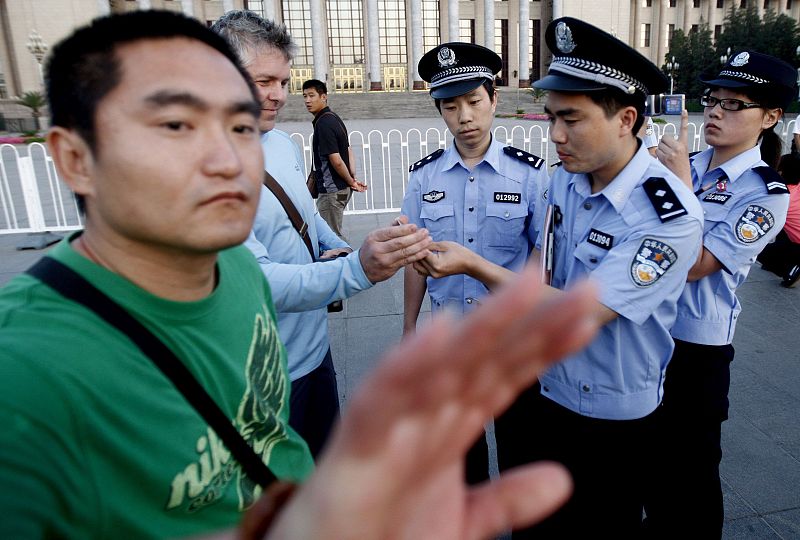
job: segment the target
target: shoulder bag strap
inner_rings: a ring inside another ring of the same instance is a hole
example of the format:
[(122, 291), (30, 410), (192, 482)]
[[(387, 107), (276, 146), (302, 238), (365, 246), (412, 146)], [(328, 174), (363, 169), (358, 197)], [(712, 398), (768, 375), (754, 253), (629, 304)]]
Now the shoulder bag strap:
[(265, 169), (263, 183), (275, 196), (280, 203), (290, 220), (293, 226), (300, 236), (308, 249), (312, 262), (317, 259), (314, 252), (308, 232), (308, 226), (303, 220), (299, 212), (280, 184)]
[(274, 475), (183, 363), (164, 343), (121, 306), (66, 265), (50, 257), (44, 257), (25, 272), (46, 284), (66, 298), (87, 307), (124, 334), (165, 374), (184, 397), (214, 430), (250, 478), (265, 489), (278, 479)]
[(326, 112), (320, 116), (320, 119), (325, 116), (328, 115), (332, 115), (334, 116), (344, 135), (346, 139), (347, 137), (347, 131), (345, 126), (341, 118), (332, 111), (328, 111)]

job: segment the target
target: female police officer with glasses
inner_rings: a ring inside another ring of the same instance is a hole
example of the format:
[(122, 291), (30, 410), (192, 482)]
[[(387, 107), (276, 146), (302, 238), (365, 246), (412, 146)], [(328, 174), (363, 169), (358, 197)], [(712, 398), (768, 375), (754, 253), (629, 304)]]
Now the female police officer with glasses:
[(672, 538), (682, 531), (690, 531), (698, 538), (721, 538), (724, 510), (719, 476), (721, 424), (727, 419), (730, 364), (735, 353), (731, 343), (741, 306), (734, 292), (745, 280), (756, 256), (774, 237), (784, 225), (789, 199), (787, 188), (774, 169), (781, 155), (781, 140), (773, 129), (796, 93), (794, 68), (777, 58), (751, 51), (734, 54), (718, 74), (700, 78), (708, 87), (700, 101), (704, 108), (704, 135), (709, 148), (688, 159), (686, 144), (687, 115), (684, 111), (680, 138), (663, 138), (656, 156), (691, 186), (703, 206), (705, 220), (702, 253), (690, 271), (685, 289), (679, 300), (677, 319), (671, 332), (676, 346), (667, 370), (656, 438), (656, 478), (646, 505), (647, 527), (655, 537)]

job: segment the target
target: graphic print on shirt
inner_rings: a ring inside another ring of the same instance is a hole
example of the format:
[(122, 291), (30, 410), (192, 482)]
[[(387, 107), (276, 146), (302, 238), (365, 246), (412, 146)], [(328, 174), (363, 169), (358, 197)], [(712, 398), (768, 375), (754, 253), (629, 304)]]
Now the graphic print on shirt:
[(771, 212), (762, 206), (756, 205), (749, 205), (738, 221), (735, 228), (736, 233), (736, 237), (741, 243), (749, 244), (757, 241), (773, 227), (775, 222), (774, 218)]
[[(253, 333), (245, 369), (247, 383), (244, 395), (239, 405), (235, 423), (243, 437), (264, 461), (268, 463), (270, 453), (277, 443), (287, 438), (286, 429), (278, 419), (278, 415), (285, 405), (284, 399), (288, 379), (282, 373), (280, 360), (280, 345), (277, 328), (272, 318), (260, 312), (255, 318)], [(170, 510), (183, 507), (189, 512), (194, 512), (219, 500), (226, 491), (231, 480), (236, 479), (240, 511), (254, 504), (262, 489), (246, 476), (223, 443), (211, 428), (207, 428), (206, 433), (197, 440), (195, 448), (198, 455), (195, 461), (189, 464), (173, 478), (166, 508)]]
[(642, 243), (632, 261), (630, 269), (630, 275), (636, 285), (642, 287), (646, 287), (653, 284), (664, 275), (677, 259), (677, 253), (667, 244), (658, 240), (650, 238), (646, 238)]

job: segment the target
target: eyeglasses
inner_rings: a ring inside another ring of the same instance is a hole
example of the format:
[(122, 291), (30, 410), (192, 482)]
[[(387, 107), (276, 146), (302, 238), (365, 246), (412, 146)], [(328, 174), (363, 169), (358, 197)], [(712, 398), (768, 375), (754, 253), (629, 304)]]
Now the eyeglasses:
[(762, 106), (757, 103), (750, 103), (737, 99), (720, 99), (707, 95), (700, 98), (700, 104), (705, 107), (714, 108), (718, 103), (723, 110), (732, 111), (739, 111), (744, 109), (759, 108)]

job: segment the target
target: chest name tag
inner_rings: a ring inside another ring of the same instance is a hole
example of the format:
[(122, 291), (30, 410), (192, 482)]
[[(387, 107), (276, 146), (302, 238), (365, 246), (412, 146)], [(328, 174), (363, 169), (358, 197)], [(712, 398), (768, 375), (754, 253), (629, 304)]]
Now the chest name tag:
[(658, 240), (650, 238), (646, 238), (642, 243), (631, 263), (630, 270), (630, 275), (635, 284), (640, 287), (646, 287), (651, 285), (661, 278), (677, 260), (677, 253), (667, 244)]
[(703, 201), (724, 205), (731, 197), (733, 195), (729, 193), (711, 192), (704, 196)]
[(613, 245), (613, 235), (607, 234), (595, 229), (591, 229), (587, 241), (591, 244), (597, 246), (606, 250), (610, 250)]
[(500, 192), (494, 192), (494, 202), (499, 203), (503, 203), (520, 204), (521, 200), (521, 196), (520, 193)]
[(422, 196), (423, 201), (431, 203), (437, 202), (445, 198), (445, 192), (433, 190), (427, 193)]

